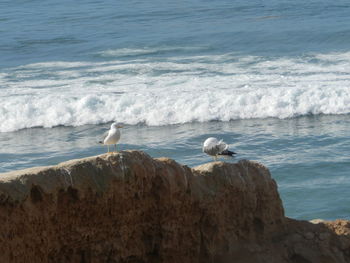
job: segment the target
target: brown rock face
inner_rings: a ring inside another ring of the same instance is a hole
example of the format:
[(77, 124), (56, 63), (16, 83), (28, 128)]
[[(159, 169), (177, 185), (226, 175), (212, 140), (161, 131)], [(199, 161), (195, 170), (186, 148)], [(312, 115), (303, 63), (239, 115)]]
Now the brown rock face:
[(265, 167), (257, 163), (242, 160), (236, 164), (218, 162), (206, 164), (192, 169), (165, 158), (153, 159), (144, 153), (136, 151), (127, 151), (116, 154), (104, 155), (78, 160), (74, 160), (55, 166), (29, 169), (0, 175), (0, 262), (77, 262), (81, 263), (104, 262), (116, 263), (133, 262), (171, 262), (226, 263), (230, 262), (253, 263), (267, 262), (272, 263), (314, 263), (350, 262), (350, 225), (349, 221), (322, 222), (317, 224), (285, 218), (282, 203), (279, 197), (276, 184)]

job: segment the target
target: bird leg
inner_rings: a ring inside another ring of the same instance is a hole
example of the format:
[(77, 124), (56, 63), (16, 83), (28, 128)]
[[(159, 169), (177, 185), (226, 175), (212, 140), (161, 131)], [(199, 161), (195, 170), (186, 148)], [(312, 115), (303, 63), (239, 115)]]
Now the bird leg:
[(117, 144), (115, 144), (115, 152), (117, 152)]
[(217, 155), (216, 154), (214, 158), (216, 162), (218, 159)]
[(108, 149), (108, 153), (107, 151), (108, 154), (110, 152), (109, 147), (109, 145), (107, 145)]

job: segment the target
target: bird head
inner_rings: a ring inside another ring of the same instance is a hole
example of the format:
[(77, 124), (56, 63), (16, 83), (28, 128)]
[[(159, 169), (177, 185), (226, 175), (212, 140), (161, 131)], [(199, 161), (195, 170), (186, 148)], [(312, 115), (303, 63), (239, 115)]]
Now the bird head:
[(122, 128), (124, 127), (120, 124), (115, 122), (113, 124), (112, 122), (111, 128), (115, 129), (118, 128)]

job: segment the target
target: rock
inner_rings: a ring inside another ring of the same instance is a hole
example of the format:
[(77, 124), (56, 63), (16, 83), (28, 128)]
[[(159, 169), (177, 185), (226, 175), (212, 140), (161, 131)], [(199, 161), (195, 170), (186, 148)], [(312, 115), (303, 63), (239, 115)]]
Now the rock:
[(323, 232), (321, 233), (319, 233), (319, 239), (323, 241), (329, 239), (331, 235), (329, 234), (331, 233)]
[(153, 159), (145, 153), (137, 151), (126, 151), (116, 154), (102, 155), (63, 163), (56, 166), (34, 168), (2, 174), (0, 176), (0, 262), (112, 262), (117, 263), (130, 262), (199, 262), (278, 263), (315, 262), (319, 263), (350, 262), (349, 221), (325, 222), (318, 224), (286, 218), (276, 184), (266, 167), (255, 162), (241, 161), (235, 164), (219, 162), (208, 163), (191, 169), (166, 158)]
[(314, 224), (318, 224), (323, 223), (326, 221), (322, 219), (312, 219), (314, 220), (310, 220), (309, 222)]
[(305, 233), (304, 237), (309, 240), (314, 239), (315, 236), (314, 233), (310, 232), (306, 232), (308, 233)]

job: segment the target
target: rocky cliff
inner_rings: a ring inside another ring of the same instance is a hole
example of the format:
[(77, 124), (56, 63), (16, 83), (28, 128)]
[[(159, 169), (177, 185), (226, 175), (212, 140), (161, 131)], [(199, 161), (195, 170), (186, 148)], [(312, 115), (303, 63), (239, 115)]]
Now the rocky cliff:
[(228, 262), (259, 263), (315, 262), (319, 263), (350, 262), (350, 225), (349, 221), (321, 222), (317, 224), (285, 218), (276, 184), (266, 167), (254, 162), (242, 161), (235, 164), (219, 162), (209, 163), (192, 169), (165, 158), (153, 159), (144, 153), (136, 151), (127, 151), (116, 154), (104, 155), (66, 162), (57, 166), (33, 168), (0, 175), (0, 262), (78, 262), (82, 263), (103, 262), (117, 263), (132, 262), (173, 262), (224, 263)]

